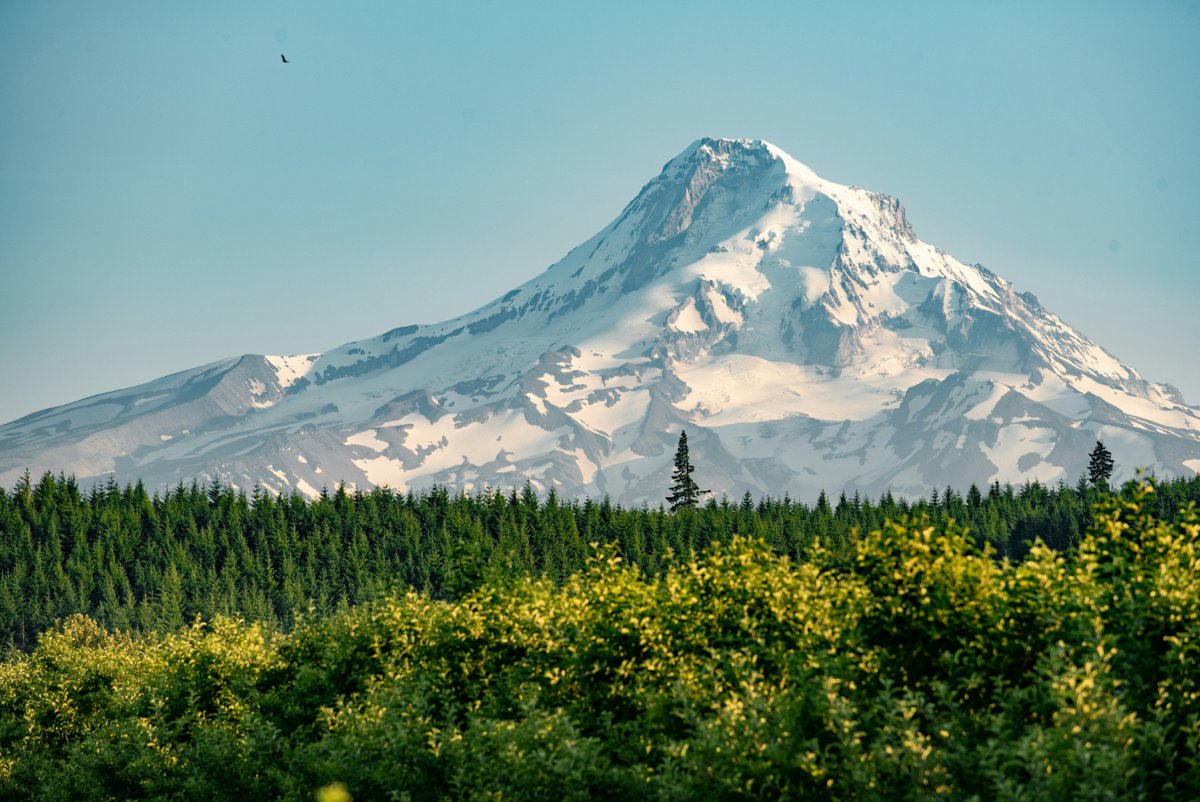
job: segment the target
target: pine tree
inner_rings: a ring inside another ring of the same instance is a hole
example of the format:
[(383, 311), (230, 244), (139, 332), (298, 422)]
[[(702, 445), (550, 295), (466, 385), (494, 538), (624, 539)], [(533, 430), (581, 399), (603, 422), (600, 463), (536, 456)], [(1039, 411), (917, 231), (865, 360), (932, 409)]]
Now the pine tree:
[(674, 470), (672, 476), (671, 492), (667, 498), (671, 513), (685, 507), (695, 509), (701, 492), (692, 477), (695, 467), (690, 461), (686, 432), (682, 430), (674, 460)]
[(1107, 487), (1107, 483), (1113, 472), (1114, 464), (1111, 452), (1105, 447), (1101, 441), (1097, 440), (1096, 445), (1090, 455), (1088, 472), (1091, 483), (1097, 487)]

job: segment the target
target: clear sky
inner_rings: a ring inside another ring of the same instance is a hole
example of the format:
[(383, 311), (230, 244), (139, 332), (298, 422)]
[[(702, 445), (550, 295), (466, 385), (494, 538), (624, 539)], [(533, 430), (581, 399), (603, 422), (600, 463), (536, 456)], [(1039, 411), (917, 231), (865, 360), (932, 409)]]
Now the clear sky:
[(1153, 380), (1176, 383), (1193, 404), (1200, 398), (1200, 0), (1136, 2), (648, 2), (220, 2), (5, 0), (0, 15), (0, 421), (236, 354), (314, 352), (410, 323), (439, 321), (475, 308), (532, 277), (611, 221), (665, 162), (702, 135), (766, 138), (830, 179), (899, 196), (919, 236), (966, 261), (984, 264)]

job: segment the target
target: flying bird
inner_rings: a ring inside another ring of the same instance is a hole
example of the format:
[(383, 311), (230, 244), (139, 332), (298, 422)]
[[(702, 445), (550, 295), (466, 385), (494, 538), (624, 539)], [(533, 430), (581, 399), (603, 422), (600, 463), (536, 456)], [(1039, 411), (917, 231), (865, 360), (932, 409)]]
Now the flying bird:
[(281, 59), (283, 63), (290, 63), (284, 54), (281, 54)]

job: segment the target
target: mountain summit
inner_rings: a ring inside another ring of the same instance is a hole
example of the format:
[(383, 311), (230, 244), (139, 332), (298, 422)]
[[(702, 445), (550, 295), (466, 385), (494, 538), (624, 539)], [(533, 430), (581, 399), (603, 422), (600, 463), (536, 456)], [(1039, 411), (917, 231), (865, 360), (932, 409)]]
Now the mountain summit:
[(896, 198), (828, 181), (762, 140), (701, 139), (668, 163), (611, 224), (536, 278), (478, 310), (441, 324), (406, 326), (320, 354), (234, 358), (31, 415), (0, 427), (0, 484), (9, 485), (26, 469), (64, 471), (86, 480), (108, 476), (160, 486), (200, 479), (310, 494), (342, 481), (355, 486), (501, 488), (531, 480), (536, 488), (655, 504), (665, 495), (679, 430), (687, 428), (699, 482), (720, 494), (765, 493), (811, 498), (822, 488), (921, 494), (948, 484), (1077, 480), (1098, 437), (1114, 452), (1120, 473), (1140, 466), (1175, 475), (1200, 468), (1200, 414), (1167, 386), (1150, 383), (993, 272), (963, 263), (917, 238)]

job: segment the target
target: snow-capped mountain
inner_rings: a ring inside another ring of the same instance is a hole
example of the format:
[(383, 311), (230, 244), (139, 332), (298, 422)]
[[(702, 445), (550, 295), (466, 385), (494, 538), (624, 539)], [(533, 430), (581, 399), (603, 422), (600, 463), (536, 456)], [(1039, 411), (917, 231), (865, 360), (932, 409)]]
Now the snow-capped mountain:
[(118, 481), (141, 479), (150, 487), (217, 478), (240, 487), (313, 493), (342, 481), (353, 486), (504, 488), (530, 480), (540, 489), (654, 504), (665, 495), (678, 432), (686, 427), (700, 484), (720, 494), (766, 493), (812, 499), (820, 489), (925, 494), (934, 486), (1078, 479), (1097, 437), (1114, 452), (1120, 474), (1141, 466), (1168, 475), (1200, 469), (1200, 414), (1168, 386), (1151, 383), (981, 265), (969, 266), (917, 238), (895, 198), (825, 180), (777, 148), (759, 140), (703, 139), (669, 162), (610, 225), (531, 281), (470, 314), (436, 325), (409, 325), (317, 355), (237, 357), (31, 415), (0, 427), (0, 484), (9, 486), (27, 469), (73, 472), (82, 481), (114, 474)]

